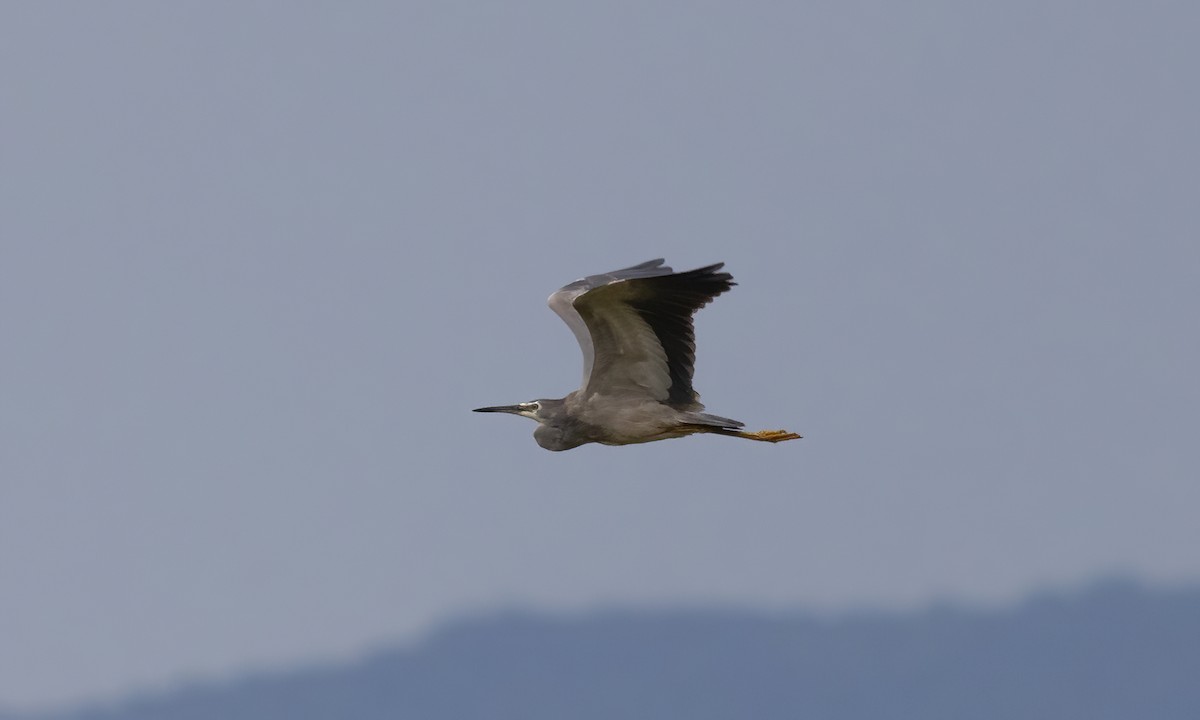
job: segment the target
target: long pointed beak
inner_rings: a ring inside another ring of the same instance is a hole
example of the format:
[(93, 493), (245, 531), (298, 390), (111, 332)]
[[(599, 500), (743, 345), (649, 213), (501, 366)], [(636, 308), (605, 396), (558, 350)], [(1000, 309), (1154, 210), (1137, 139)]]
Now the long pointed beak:
[(477, 408), (472, 411), (477, 412), (504, 413), (516, 414), (520, 414), (523, 408), (519, 405), (508, 405), (506, 406), (496, 406)]

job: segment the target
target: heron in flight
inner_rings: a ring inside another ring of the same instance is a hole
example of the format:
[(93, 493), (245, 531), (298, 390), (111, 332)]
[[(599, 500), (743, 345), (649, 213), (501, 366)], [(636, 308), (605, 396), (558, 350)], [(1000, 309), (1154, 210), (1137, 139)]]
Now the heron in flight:
[(475, 412), (513, 413), (537, 421), (534, 440), (546, 450), (563, 451), (588, 443), (623, 445), (708, 433), (774, 443), (802, 437), (784, 430), (742, 431), (742, 422), (706, 413), (692, 384), (695, 355), (693, 314), (735, 284), (730, 273), (722, 272), (723, 262), (678, 274), (660, 258), (628, 268), (577, 280), (550, 295), (548, 306), (565, 321), (577, 338), (584, 357), (583, 386), (561, 399), (539, 399), (514, 405), (477, 408)]

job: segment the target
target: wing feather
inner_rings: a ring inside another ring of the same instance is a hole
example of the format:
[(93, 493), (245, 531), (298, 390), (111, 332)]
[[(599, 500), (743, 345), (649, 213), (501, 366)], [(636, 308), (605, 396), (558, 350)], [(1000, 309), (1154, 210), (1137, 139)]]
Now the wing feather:
[(692, 410), (701, 408), (692, 385), (695, 351), (692, 316), (700, 308), (734, 285), (731, 275), (720, 271), (723, 263), (677, 274), (660, 259), (609, 273), (590, 276), (570, 284), (550, 296), (548, 304), (569, 326), (579, 342), (584, 358), (583, 394), (638, 395)]
[(568, 326), (574, 334), (581, 349), (583, 357), (583, 371), (582, 386), (586, 386), (593, 370), (595, 351), (589, 328), (574, 306), (575, 300), (587, 292), (621, 280), (672, 272), (672, 268), (663, 266), (665, 260), (661, 258), (627, 268), (604, 274), (589, 276), (568, 284), (552, 294), (548, 299), (548, 305)]

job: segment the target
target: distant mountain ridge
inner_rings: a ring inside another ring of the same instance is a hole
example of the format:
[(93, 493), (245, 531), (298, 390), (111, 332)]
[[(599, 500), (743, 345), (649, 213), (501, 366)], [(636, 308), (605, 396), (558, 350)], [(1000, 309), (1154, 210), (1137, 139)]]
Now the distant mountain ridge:
[(921, 720), (1014, 718), (1195, 720), (1200, 717), (1200, 588), (1150, 590), (1129, 582), (1104, 582), (1075, 593), (1037, 596), (1010, 610), (984, 612), (942, 607), (906, 614), (853, 614), (835, 618), (716, 610), (607, 612), (567, 619), (510, 613), (452, 624), (414, 648), (382, 652), (352, 664), (284, 672), (132, 699), (118, 705), (47, 715), (15, 715), (2, 720), (338, 720), (455, 719), (589, 720), (593, 718), (782, 719), (912, 718)]

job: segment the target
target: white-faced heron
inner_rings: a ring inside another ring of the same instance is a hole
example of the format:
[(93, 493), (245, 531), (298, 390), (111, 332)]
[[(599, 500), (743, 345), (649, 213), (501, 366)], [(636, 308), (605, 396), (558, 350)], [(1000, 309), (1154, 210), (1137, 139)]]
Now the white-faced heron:
[(593, 442), (611, 445), (641, 443), (705, 432), (773, 443), (802, 437), (784, 430), (743, 431), (741, 422), (703, 412), (704, 408), (692, 386), (695, 346), (692, 318), (696, 311), (736, 284), (720, 263), (678, 274), (659, 259), (610, 273), (590, 276), (565, 286), (550, 296), (548, 304), (574, 332), (584, 355), (583, 387), (560, 399), (540, 399), (515, 405), (478, 408), (475, 412), (505, 412), (531, 418), (540, 424), (533, 434), (538, 445), (557, 452)]

